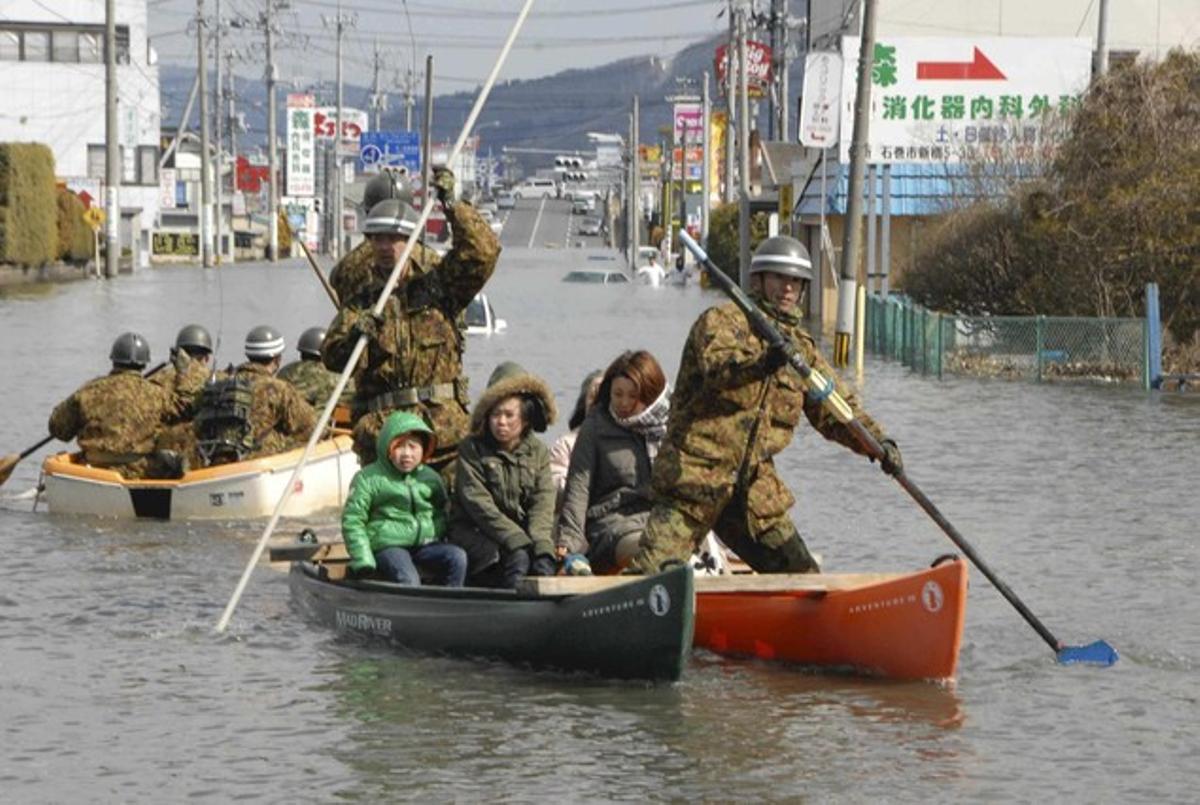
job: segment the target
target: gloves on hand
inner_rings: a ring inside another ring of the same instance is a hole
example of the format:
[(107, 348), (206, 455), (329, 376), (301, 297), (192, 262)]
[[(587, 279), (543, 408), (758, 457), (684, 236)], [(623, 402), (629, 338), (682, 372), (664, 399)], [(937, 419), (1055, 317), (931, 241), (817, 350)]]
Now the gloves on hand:
[(543, 554), (536, 557), (533, 562), (529, 572), (530, 576), (554, 576), (557, 572), (557, 563), (553, 556)]
[(450, 169), (443, 166), (434, 167), (431, 183), (438, 199), (444, 205), (453, 203), (454, 199), (455, 181), (455, 177), (453, 173)]
[(789, 363), (789, 357), (785, 346), (772, 344), (763, 355), (761, 359), (761, 364), (764, 370), (768, 375), (773, 374), (781, 368)]
[(377, 339), (383, 322), (382, 316), (377, 316), (369, 310), (361, 310), (351, 328), (351, 332), (356, 338), (360, 336), (366, 336), (372, 340)]
[(172, 347), (169, 352), (171, 364), (178, 374), (182, 374), (193, 360), (186, 350), (176, 347)]
[(881, 463), (881, 467), (884, 472), (893, 476), (899, 475), (903, 470), (903, 461), (898, 447), (894, 441), (890, 439), (884, 439), (880, 443), (884, 453)]

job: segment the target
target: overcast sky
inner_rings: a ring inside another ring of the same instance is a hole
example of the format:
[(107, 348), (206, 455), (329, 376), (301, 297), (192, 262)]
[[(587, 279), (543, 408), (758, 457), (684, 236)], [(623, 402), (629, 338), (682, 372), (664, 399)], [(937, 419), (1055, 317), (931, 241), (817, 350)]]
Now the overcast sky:
[[(369, 86), (373, 77), (374, 49), (377, 39), (385, 62), (382, 81), (386, 90), (396, 91), (406, 70), (415, 63), (419, 82), (427, 53), (434, 55), (435, 94), (471, 89), (486, 78), (523, 3), (519, 0), (342, 0), (342, 14), (355, 20), (344, 36), (344, 81)], [(717, 16), (725, 0), (537, 0), (499, 79), (540, 77), (574, 67), (590, 67), (634, 55), (669, 55), (718, 31), (729, 30), (726, 19)], [(280, 78), (302, 87), (321, 81), (332, 81), (335, 75), (335, 33), (331, 26), (337, 16), (338, 0), (290, 0), (288, 8), (277, 15), (285, 32), (279, 50)], [(195, 41), (188, 29), (196, 11), (196, 0), (149, 0), (151, 41), (165, 64), (195, 64)], [(264, 50), (261, 30), (234, 30), (226, 39), (243, 60), (235, 72), (248, 77), (261, 77)], [(266, 0), (220, 0), (224, 19), (257, 20), (265, 6)], [(213, 16), (217, 0), (205, 0), (206, 15)]]

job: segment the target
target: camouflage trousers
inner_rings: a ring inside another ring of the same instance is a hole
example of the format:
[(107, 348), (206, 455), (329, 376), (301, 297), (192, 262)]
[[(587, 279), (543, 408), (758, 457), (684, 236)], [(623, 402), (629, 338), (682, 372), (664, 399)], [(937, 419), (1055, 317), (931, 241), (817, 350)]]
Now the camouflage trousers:
[(686, 561), (701, 544), (710, 530), (754, 570), (761, 573), (804, 573), (817, 571), (818, 567), (788, 513), (794, 500), (775, 472), (773, 462), (765, 461), (749, 469), (743, 484), (734, 484), (734, 473), (714, 462), (681, 453), (669, 447), (658, 456), (654, 472), (655, 501), (631, 567), (643, 573), (657, 572), (663, 563), (674, 560)]

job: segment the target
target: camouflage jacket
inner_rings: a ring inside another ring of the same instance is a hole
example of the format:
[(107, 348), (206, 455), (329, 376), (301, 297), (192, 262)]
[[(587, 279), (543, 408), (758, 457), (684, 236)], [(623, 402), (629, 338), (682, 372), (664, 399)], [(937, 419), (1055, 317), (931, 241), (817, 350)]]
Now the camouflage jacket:
[[(336, 385), (339, 374), (326, 369), (318, 359), (302, 359), (293, 362), (280, 369), (276, 377), (291, 384), (310, 405), (319, 410), (326, 404)], [(341, 401), (347, 402), (352, 398), (354, 390), (353, 381), (350, 381), (343, 393)]]
[[(382, 289), (386, 276), (381, 279), (376, 278), (374, 268), (374, 250), (369, 240), (365, 239), (335, 265), (330, 274), (330, 284), (341, 301), (359, 297), (365, 289), (373, 288), (375, 292), (373, 303)], [(423, 244), (418, 243), (410, 257), (410, 275), (417, 276), (426, 274), (438, 263), (439, 257), (437, 252)]]
[(293, 444), (307, 440), (316, 424), (316, 412), (290, 384), (273, 376), (267, 366), (249, 361), (237, 367), (232, 376), (248, 378), (253, 389), (253, 401), (249, 418), (253, 441), (260, 448), (254, 455), (275, 453)]
[[(863, 454), (851, 431), (804, 391), (798, 374), (787, 365), (768, 375), (762, 365), (767, 344), (756, 336), (742, 311), (732, 302), (706, 310), (692, 327), (684, 347), (670, 414), (666, 439), (678, 451), (712, 461), (736, 472), (744, 460), (748, 467), (770, 459), (789, 444), (802, 412), (820, 434)], [(867, 429), (882, 440), (882, 430), (860, 407), (854, 394), (845, 387), (818, 351), (812, 337), (800, 327), (800, 317), (780, 314), (759, 303), (783, 336), (789, 339), (809, 366), (835, 381), (837, 390)]]
[[(440, 443), (453, 445), (469, 433), (467, 382), (462, 375), (463, 336), (455, 321), (492, 275), (501, 247), (491, 228), (468, 203), (458, 203), (446, 211), (455, 233), (453, 249), (430, 267), (429, 273), (408, 278), (387, 301), (377, 335), (371, 338), (353, 376), (356, 386), (355, 404), (361, 409), (371, 400), (390, 391), (455, 383), (455, 400), (438, 400), (428, 409)], [(322, 360), (328, 369), (340, 372), (358, 340), (353, 328), (359, 318), (369, 314), (387, 279), (386, 272), (373, 268), (372, 281), (341, 297), (341, 309), (328, 329), (322, 347)]]
[[(185, 418), (191, 418), (194, 414), (204, 387), (212, 379), (221, 379), (221, 374), (212, 377), (213, 366), (197, 360), (190, 360), (185, 367), (183, 381), (181, 387), (182, 392), (188, 399), (188, 409), (185, 413)], [(176, 386), (177, 371), (173, 365), (168, 364), (149, 378), (152, 383), (164, 389), (170, 390)]]
[(155, 440), (163, 425), (178, 421), (190, 409), (192, 394), (183, 381), (165, 389), (144, 377), (139, 370), (122, 368), (88, 382), (55, 408), (49, 419), (49, 431), (55, 438), (68, 442), (77, 436), (79, 446), (89, 463), (102, 464), (149, 454), (154, 450)]

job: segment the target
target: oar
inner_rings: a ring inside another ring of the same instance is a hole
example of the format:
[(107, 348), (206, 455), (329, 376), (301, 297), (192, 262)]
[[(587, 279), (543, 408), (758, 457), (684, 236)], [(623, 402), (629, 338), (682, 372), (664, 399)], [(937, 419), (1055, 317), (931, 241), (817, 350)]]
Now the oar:
[[(250, 558), (234, 591), (215, 628), (218, 633), (224, 632), (256, 564), (259, 560), (304, 467), (316, 443), (324, 430), (343, 391), (368, 342), (367, 336), (363, 335), (358, 339), (305, 447), (303, 452)], [(525, 0), (502, 49), (470, 112), (446, 161), (450, 166), (454, 163), (475, 123), (515, 40), (528, 15), (534, 0)], [(409, 259), (418, 242), (418, 238), (409, 238), (372, 311), (373, 316), (381, 315), (388, 299), (406, 271)], [(417, 233), (423, 230), (435, 204), (435, 195), (426, 189), (424, 204), (414, 228)]]
[[(0, 460), (0, 485), (4, 484), (9, 478), (18, 463), (56, 438), (51, 435), (44, 438), (18, 454), (9, 454)], [(149, 378), (166, 366), (165, 362), (155, 366), (143, 376)]]
[[(817, 399), (842, 423), (848, 427), (869, 455), (876, 460), (883, 460), (884, 452), (878, 441), (855, 416), (851, 408), (836, 390), (832, 378), (826, 378), (805, 363), (789, 340), (785, 339), (745, 293), (711, 261), (705, 251), (685, 231), (681, 231), (680, 238), (704, 267), (712, 281), (722, 289), (744, 313), (752, 326), (765, 341), (787, 353), (789, 362), (800, 376), (810, 398)], [(1103, 639), (1084, 646), (1068, 646), (1056, 638), (1003, 581), (991, 569), (977, 552), (907, 475), (902, 469), (895, 476), (896, 480), (1022, 616), (1055, 652), (1059, 662), (1063, 664), (1081, 663), (1108, 667), (1115, 663), (1119, 654)]]
[[(325, 275), (319, 264), (307, 245), (301, 237), (297, 241), (300, 245), (310, 265), (332, 302), (335, 308), (339, 308), (339, 300), (336, 292)], [(291, 237), (295, 238), (294, 233)]]

